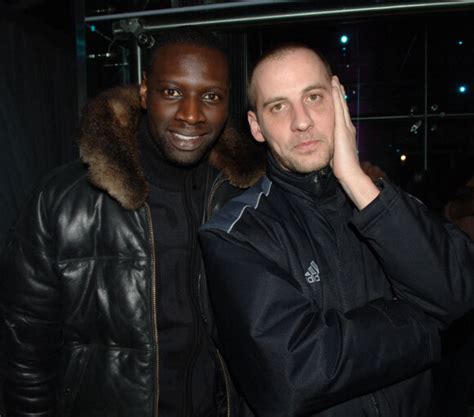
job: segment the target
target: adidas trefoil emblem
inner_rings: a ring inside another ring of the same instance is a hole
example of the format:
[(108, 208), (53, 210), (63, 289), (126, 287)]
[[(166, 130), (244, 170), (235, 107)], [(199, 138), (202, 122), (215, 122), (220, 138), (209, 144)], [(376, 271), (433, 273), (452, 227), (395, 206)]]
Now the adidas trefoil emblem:
[(308, 283), (312, 284), (312, 283), (321, 281), (320, 280), (320, 272), (318, 267), (314, 260), (313, 260), (305, 273), (305, 277)]

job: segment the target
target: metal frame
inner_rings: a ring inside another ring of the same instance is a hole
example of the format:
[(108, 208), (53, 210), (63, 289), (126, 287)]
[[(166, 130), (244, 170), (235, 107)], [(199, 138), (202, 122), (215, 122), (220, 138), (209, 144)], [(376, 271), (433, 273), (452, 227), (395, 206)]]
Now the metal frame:
[[(154, 18), (155, 23), (143, 24), (143, 30), (148, 31), (155, 31), (186, 26), (225, 26), (229, 27), (236, 26), (244, 27), (257, 24), (269, 24), (284, 21), (296, 21), (300, 20), (371, 16), (376, 15), (387, 15), (434, 11), (443, 11), (447, 9), (474, 7), (474, 0), (453, 0), (449, 1), (412, 2), (408, 4), (386, 5), (363, 7), (333, 8), (323, 9), (315, 3), (309, 4), (300, 2), (276, 4), (268, 1), (253, 1), (249, 3), (237, 3), (187, 7), (115, 14), (102, 16), (85, 17), (85, 22), (89, 23), (138, 18)], [(301, 10), (273, 13), (267, 10), (270, 4), (274, 8), (291, 5)], [(228, 17), (224, 17), (225, 14), (233, 14)]]

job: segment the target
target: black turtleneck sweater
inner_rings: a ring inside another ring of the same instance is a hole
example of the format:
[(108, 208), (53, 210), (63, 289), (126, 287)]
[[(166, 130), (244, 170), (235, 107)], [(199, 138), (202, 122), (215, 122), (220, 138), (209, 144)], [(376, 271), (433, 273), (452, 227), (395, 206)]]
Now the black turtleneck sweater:
[(208, 167), (207, 161), (190, 168), (177, 167), (164, 159), (149, 133), (145, 122), (140, 128), (139, 141), (142, 165), (149, 187), (148, 204), (151, 210), (154, 238), (156, 262), (157, 297), (157, 317), (159, 340), (159, 417), (174, 417), (181, 416), (206, 417), (214, 415), (214, 373), (208, 346), (205, 327), (200, 317), (198, 294), (198, 284), (201, 258), (197, 241), (197, 230), (202, 221), (205, 198)]

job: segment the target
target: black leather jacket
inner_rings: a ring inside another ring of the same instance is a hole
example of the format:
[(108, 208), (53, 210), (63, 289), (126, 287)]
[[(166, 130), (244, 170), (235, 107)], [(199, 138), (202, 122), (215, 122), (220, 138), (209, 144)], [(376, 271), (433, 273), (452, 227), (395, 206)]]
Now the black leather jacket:
[[(22, 416), (157, 416), (159, 397), (159, 341), (156, 310), (156, 278), (150, 210), (146, 203), (147, 187), (135, 155), (135, 139), (140, 117), (137, 91), (120, 89), (96, 99), (86, 109), (82, 126), (80, 146), (82, 159), (59, 168), (45, 178), (26, 204), (4, 255), (6, 273), (3, 279), (3, 294), (8, 362), (5, 386), (5, 400), (7, 415)], [(235, 188), (225, 186), (231, 180), (238, 183), (240, 164), (234, 170), (228, 163), (226, 176), (215, 169), (210, 170), (207, 199), (209, 210), (218, 205), (220, 200), (235, 193)], [(220, 380), (216, 393), (216, 414), (222, 416), (234, 415), (236, 411), (226, 370), (218, 351), (210, 344), (210, 349)], [(219, 161), (231, 161), (235, 148), (228, 154), (226, 148), (235, 138), (226, 131), (210, 157), (210, 162), (219, 168)], [(199, 294), (201, 312), (209, 329), (213, 331), (212, 315), (208, 306), (205, 284)], [(246, 177), (239, 185), (246, 186), (251, 176), (247, 170)]]

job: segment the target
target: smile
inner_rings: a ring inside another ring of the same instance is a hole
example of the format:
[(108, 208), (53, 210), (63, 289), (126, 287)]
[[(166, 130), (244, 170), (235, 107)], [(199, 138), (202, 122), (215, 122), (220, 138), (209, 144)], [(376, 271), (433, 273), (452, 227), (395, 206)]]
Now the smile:
[(199, 148), (202, 144), (204, 142), (205, 134), (185, 133), (179, 133), (174, 131), (170, 131), (170, 141), (172, 146), (176, 149), (180, 151), (193, 151)]
[(181, 134), (176, 132), (172, 132), (172, 136), (173, 135), (175, 139), (182, 140), (186, 141), (199, 139), (201, 136), (202, 135), (197, 135)]

